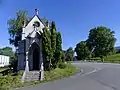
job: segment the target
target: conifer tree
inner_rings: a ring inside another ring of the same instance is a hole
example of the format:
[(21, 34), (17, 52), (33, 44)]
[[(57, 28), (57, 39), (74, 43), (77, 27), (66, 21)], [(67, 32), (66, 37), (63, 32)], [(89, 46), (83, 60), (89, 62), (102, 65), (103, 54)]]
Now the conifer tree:
[(43, 52), (44, 66), (45, 70), (50, 70), (51, 68), (51, 40), (50, 36), (51, 36), (50, 32), (46, 27), (43, 29), (42, 40), (42, 46), (43, 50), (42, 48)]

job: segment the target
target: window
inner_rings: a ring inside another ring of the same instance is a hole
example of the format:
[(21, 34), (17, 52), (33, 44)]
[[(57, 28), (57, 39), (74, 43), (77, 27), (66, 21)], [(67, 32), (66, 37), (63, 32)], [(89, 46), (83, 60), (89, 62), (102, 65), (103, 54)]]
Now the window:
[(40, 23), (37, 21), (35, 21), (33, 25), (35, 27), (40, 27)]

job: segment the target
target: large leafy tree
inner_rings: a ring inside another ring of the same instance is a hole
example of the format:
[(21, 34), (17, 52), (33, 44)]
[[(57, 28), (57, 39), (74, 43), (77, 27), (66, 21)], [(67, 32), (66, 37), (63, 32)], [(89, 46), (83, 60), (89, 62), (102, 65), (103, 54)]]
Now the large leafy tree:
[(66, 50), (65, 55), (65, 61), (73, 61), (74, 55), (74, 51), (72, 47), (70, 47)]
[(61, 34), (62, 33), (58, 32), (57, 32), (56, 36), (57, 34), (56, 41), (56, 47), (55, 56), (55, 60), (54, 65), (55, 63), (54, 69), (57, 65), (57, 64), (62, 62), (61, 58), (62, 60), (62, 41)]
[(105, 56), (109, 55), (109, 54), (114, 52), (115, 51), (114, 47), (115, 43), (116, 40), (114, 36), (114, 32), (109, 29), (108, 28), (103, 26), (99, 26), (99, 27), (94, 28), (90, 30), (87, 42), (89, 46), (89, 48), (94, 55), (94, 56), (103, 58)]
[(10, 40), (9, 38), (10, 44), (11, 44), (15, 46), (16, 48), (18, 46), (18, 42), (21, 40), (21, 36), (22, 30), (24, 23), (25, 20), (28, 21), (28, 17), (27, 12), (23, 10), (18, 10), (20, 11), (16, 12), (16, 18), (12, 19), (9, 19), (8, 21), (9, 29), (8, 27), (8, 32), (10, 35)]
[(50, 32), (47, 28), (46, 26), (43, 30), (42, 39), (42, 46), (43, 54), (44, 62), (44, 66), (45, 70), (47, 70), (51, 69), (51, 57), (52, 57), (51, 53), (52, 55), (51, 50), (51, 36)]
[(91, 54), (88, 48), (87, 43), (86, 41), (82, 41), (76, 45), (75, 51), (77, 55), (77, 58), (80, 60), (84, 60), (89, 58)]
[[(28, 21), (28, 16), (26, 11), (24, 10), (18, 10), (20, 11), (16, 12), (16, 18), (12, 19), (9, 19), (8, 22), (8, 27), (9, 25), (8, 30), (9, 35), (10, 33), (10, 39), (9, 37), (10, 44), (15, 45), (13, 46), (17, 48), (20, 40), (21, 40), (22, 36), (22, 29), (24, 25), (24, 21)], [(17, 62), (18, 62), (17, 58), (17, 54), (15, 53), (14, 55), (10, 57), (10, 61), (11, 65), (14, 69), (14, 71), (17, 71)]]

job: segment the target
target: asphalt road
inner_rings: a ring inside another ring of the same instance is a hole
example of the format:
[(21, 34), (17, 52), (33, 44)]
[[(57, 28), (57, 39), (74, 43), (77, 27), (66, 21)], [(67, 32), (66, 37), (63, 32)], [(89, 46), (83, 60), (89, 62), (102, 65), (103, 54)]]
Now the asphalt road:
[(20, 89), (17, 90), (120, 90), (120, 65), (118, 64), (106, 64), (98, 63), (100, 64), (96, 63), (84, 63), (76, 62), (73, 64), (79, 68), (81, 68), (82, 72), (77, 74), (77, 75), (69, 77), (70, 78), (66, 78), (52, 82), (44, 83), (39, 85), (27, 87)]

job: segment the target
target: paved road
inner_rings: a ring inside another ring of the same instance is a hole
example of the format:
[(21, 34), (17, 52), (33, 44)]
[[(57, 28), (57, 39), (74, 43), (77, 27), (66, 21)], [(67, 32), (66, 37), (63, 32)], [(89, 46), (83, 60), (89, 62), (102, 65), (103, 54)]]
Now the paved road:
[(26, 87), (18, 90), (120, 90), (120, 65), (116, 64), (104, 64), (100, 63), (102, 64), (94, 63), (83, 63), (75, 62), (74, 65), (77, 66), (77, 67), (82, 69), (82, 73), (78, 73), (77, 75), (73, 76), (72, 76), (69, 78), (65, 78), (61, 80), (59, 80), (52, 82), (46, 83), (39, 85), (37, 85), (33, 87)]

